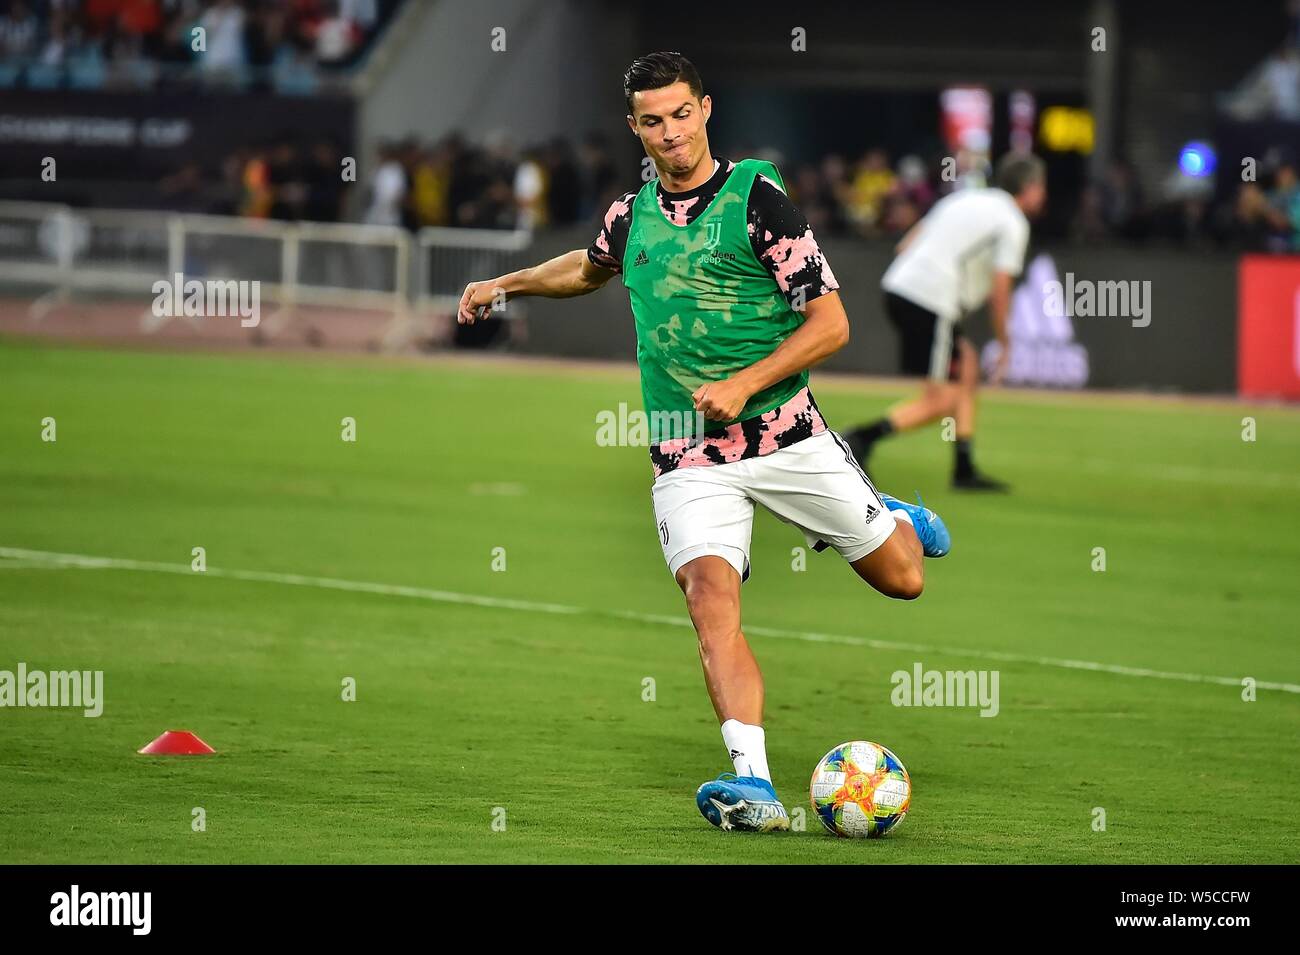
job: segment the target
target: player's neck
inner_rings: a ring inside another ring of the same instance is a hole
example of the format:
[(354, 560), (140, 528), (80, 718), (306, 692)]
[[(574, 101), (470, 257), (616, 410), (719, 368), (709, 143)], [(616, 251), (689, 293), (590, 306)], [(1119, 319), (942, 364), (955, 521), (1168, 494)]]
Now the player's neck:
[(672, 193), (687, 192), (704, 184), (711, 178), (715, 171), (714, 166), (715, 160), (707, 146), (704, 154), (693, 169), (679, 177), (675, 176), (670, 172), (661, 170), (659, 174), (661, 184), (665, 191)]

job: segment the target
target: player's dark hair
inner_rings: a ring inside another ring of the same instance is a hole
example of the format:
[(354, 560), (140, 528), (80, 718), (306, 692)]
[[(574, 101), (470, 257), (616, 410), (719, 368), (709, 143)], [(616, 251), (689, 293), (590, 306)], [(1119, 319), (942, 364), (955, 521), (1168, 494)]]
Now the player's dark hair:
[(662, 88), (680, 81), (685, 82), (697, 100), (702, 98), (703, 91), (701, 79), (695, 67), (686, 57), (676, 52), (657, 52), (636, 58), (624, 75), (623, 86), (628, 110), (632, 113), (632, 96), (635, 92)]
[(1008, 153), (997, 163), (993, 184), (1016, 198), (1027, 185), (1046, 179), (1046, 167), (1042, 159), (1032, 154)]

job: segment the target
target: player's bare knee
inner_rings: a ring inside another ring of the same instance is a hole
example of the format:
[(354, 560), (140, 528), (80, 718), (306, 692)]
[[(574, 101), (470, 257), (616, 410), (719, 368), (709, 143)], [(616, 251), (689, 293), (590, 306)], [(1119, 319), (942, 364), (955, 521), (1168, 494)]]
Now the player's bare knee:
[(701, 659), (706, 665), (715, 651), (723, 652), (742, 636), (738, 619), (731, 619), (730, 615), (706, 612), (697, 616), (693, 615)]
[[(700, 630), (702, 621), (714, 621), (725, 615), (725, 611), (738, 603), (736, 582), (713, 567), (695, 568), (688, 564), (678, 576), (678, 582), (684, 594), (690, 616)], [(716, 629), (711, 625), (708, 629)]]
[(707, 667), (715, 654), (724, 659), (731, 655), (733, 649), (742, 638), (742, 634), (739, 626), (724, 626), (712, 625), (697, 628), (697, 639), (699, 654), (702, 662)]
[(733, 601), (732, 588), (724, 582), (708, 575), (691, 575), (683, 583), (683, 589), (689, 612), (694, 620), (713, 615), (721, 607), (725, 606)]

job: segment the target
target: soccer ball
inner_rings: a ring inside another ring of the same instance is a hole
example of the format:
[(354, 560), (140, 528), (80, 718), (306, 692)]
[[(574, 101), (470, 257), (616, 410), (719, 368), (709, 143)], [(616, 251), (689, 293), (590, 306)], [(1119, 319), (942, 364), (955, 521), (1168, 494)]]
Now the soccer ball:
[(815, 769), (809, 786), (812, 809), (828, 830), (838, 836), (854, 838), (879, 838), (896, 828), (904, 819), (910, 806), (911, 782), (905, 767), (890, 750), (876, 743), (864, 741), (850, 741), (837, 746), (825, 755)]

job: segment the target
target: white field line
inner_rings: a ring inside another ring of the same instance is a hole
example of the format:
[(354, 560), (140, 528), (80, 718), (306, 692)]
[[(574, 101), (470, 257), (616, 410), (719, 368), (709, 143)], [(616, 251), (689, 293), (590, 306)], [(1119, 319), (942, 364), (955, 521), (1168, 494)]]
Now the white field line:
[[(412, 598), (430, 601), (556, 615), (604, 616), (647, 624), (692, 628), (688, 618), (623, 610), (600, 610), (571, 605), (468, 594), (426, 588), (273, 572), (236, 570), (212, 567), (201, 573), (193, 571), (189, 565), (68, 554), (0, 547), (0, 558), (46, 569), (114, 569), (196, 576), (202, 576)], [(1242, 678), (1167, 671), (1105, 663), (968, 648), (881, 640), (838, 634), (745, 625), (746, 634), (813, 643), (829, 643), (875, 649), (939, 654), (1075, 670), (1085, 670), (1126, 676), (1240, 687)], [(1258, 680), (1255, 687), (1300, 695), (1300, 684)]]
[[(1195, 465), (1153, 465), (1115, 460), (1093, 458), (1069, 466), (1093, 473), (1124, 476), (1131, 478), (1147, 478), (1158, 481), (1181, 481), (1200, 484), (1210, 483), (1233, 487), (1247, 485), (1300, 490), (1300, 474), (1279, 472), (1207, 467)], [(1057, 469), (1059, 462), (1039, 455), (1013, 452), (998, 453), (999, 461), (1020, 463), (1032, 467), (1046, 467)]]

